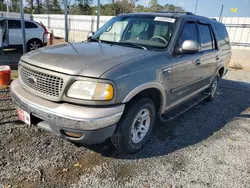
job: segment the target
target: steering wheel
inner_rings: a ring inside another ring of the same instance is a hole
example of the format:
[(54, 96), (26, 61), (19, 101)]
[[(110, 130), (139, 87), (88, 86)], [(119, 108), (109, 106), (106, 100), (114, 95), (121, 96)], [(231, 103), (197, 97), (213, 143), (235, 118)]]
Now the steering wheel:
[(154, 36), (149, 40), (152, 41), (153, 39), (157, 39), (158, 38), (159, 39), (165, 43), (166, 43), (167, 46), (168, 42), (164, 37), (160, 36)]

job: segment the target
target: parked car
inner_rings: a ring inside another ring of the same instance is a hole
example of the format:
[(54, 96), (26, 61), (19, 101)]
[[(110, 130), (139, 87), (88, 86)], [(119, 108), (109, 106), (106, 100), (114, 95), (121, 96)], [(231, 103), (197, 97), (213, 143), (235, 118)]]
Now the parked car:
[(156, 118), (161, 117), (182, 103), (201, 93), (205, 95), (209, 101), (215, 98), (220, 79), (227, 71), (227, 66), (231, 57), (231, 49), (227, 31), (223, 24), (214, 20), (189, 13), (169, 13), (136, 13), (120, 15), (109, 21), (84, 42), (74, 43), (65, 43), (40, 49), (22, 56), (19, 65), (19, 78), (13, 81), (11, 85), (12, 98), (18, 109), (19, 119), (29, 124), (33, 124), (52, 132), (74, 143), (87, 144), (99, 143), (111, 138), (113, 144), (119, 149), (127, 153), (131, 153), (139, 151), (149, 138)]
[[(4, 28), (3, 47), (8, 48), (18, 48), (22, 47), (23, 41), (21, 26), (21, 20), (17, 18), (2, 18), (4, 17), (0, 18), (0, 27)], [(35, 21), (25, 20), (25, 26), (26, 38), (27, 50), (29, 51), (34, 50), (47, 45), (48, 39), (48, 32), (44, 25), (36, 22)]]

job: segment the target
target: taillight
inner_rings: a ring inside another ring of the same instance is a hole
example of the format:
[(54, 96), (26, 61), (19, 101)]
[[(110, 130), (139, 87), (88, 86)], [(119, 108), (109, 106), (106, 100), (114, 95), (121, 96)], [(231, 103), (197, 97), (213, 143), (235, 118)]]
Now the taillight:
[(48, 31), (46, 27), (41, 23), (37, 23), (45, 30), (45, 33), (48, 33)]
[(43, 37), (43, 41), (42, 41), (45, 46), (45, 35), (46, 37), (49, 33), (46, 27), (41, 23), (36, 23), (39, 24), (44, 30)]

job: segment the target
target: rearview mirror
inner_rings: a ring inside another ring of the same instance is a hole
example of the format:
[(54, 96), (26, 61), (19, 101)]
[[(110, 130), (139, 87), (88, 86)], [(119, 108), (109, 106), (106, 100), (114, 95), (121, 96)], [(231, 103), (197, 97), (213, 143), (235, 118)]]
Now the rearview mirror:
[(199, 47), (197, 42), (192, 40), (185, 40), (182, 44), (181, 49), (182, 47), (182, 53), (187, 54), (193, 54), (199, 51)]

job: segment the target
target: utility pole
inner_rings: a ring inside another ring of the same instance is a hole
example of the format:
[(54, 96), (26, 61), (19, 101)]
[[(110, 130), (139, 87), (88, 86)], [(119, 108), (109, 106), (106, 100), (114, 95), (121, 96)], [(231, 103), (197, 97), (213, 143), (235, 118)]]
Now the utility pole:
[(98, 3), (97, 8), (98, 8), (97, 11), (97, 31), (99, 29), (100, 17), (100, 0), (98, 0), (97, 3)]
[(24, 17), (23, 4), (23, 0), (19, 0), (20, 6), (20, 11), (21, 25), (22, 32), (23, 46), (23, 54), (25, 54), (27, 50), (26, 49), (26, 39), (25, 26)]
[(222, 16), (224, 8), (224, 5), (222, 5), (219, 19), (220, 23), (222, 20)]
[(196, 0), (195, 11), (195, 15), (197, 11), (198, 1), (200, 0)]
[(68, 42), (68, 5), (67, 0), (64, 0), (64, 7), (65, 21), (65, 42)]
[(9, 19), (9, 0), (6, 0), (6, 4), (7, 12), (7, 16)]

